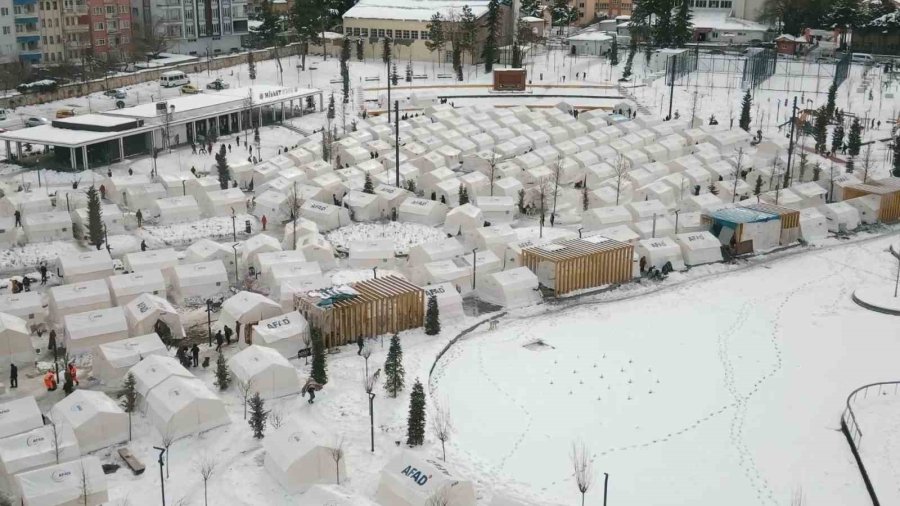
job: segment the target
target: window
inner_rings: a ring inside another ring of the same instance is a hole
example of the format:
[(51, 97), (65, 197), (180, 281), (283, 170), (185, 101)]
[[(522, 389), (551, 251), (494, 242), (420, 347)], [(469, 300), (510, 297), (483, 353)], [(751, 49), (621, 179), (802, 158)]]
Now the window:
[(723, 8), (729, 8), (729, 10), (732, 6), (732, 1), (730, 0), (721, 0), (720, 3), (720, 7)]
[(411, 38), (414, 40), (418, 40), (419, 32), (414, 30), (414, 31), (411, 32)]
[(424, 40), (429, 40), (429, 32), (427, 31), (421, 31), (421, 39)]
[(123, 14), (128, 12), (128, 7), (124, 5), (120, 5), (119, 8), (119, 13), (123, 13)]
[(106, 6), (106, 14), (115, 14), (116, 10), (116, 7), (114, 6)]
[(103, 14), (103, 10), (102, 7), (94, 7), (93, 10), (93, 14), (96, 15), (101, 15)]
[(124, 20), (120, 22), (121, 28), (126, 29), (130, 28), (130, 21), (126, 20)]
[(352, 28), (350, 27), (345, 27), (345, 35), (352, 35)]
[(695, 0), (695, 7), (700, 8), (706, 8), (707, 6), (707, 0)]
[(385, 30), (383, 29), (377, 29), (377, 37), (382, 38), (386, 37), (385, 36)]
[(409, 30), (403, 30), (403, 36), (402, 38), (407, 40), (411, 38)]
[(49, 43), (47, 41), (47, 37), (45, 36), (42, 37), (43, 44), (47, 45), (45, 44)]
[(128, 44), (129, 42), (129, 38), (127, 35), (123, 35), (120, 40), (122, 45)]
[(106, 40), (104, 39), (97, 39), (96, 44), (98, 46), (105, 46), (106, 44)]
[(390, 29), (386, 29), (386, 37), (391, 38), (393, 38), (393, 30)]
[(364, 37), (368, 37), (368, 29), (366, 28), (361, 28), (361, 36)]
[(352, 35), (357, 37), (360, 36), (360, 29), (357, 27), (355, 27), (354, 26)]
[(56, 1), (54, 1), (53, 3), (52, 1), (53, 9), (54, 10), (56, 10), (58, 7), (58, 5)]
[(11, 33), (10, 27), (9, 26), (5, 26), (3, 27), (2, 28), (2, 33), (6, 35)]
[(709, 0), (709, 8), (719, 8), (719, 0)]
[(59, 22), (58, 18), (57, 18), (53, 20), (54, 24), (54, 27), (58, 27), (59, 26)]
[(17, 14), (21, 14), (22, 12), (21, 6), (16, 5), (15, 7), (14, 5), (14, 13)]
[(105, 26), (103, 22), (98, 22), (96, 23), (95, 24), (95, 30), (99, 31), (100, 30), (104, 30), (105, 28)]
[(0, 9), (0, 15), (4, 16), (8, 16), (9, 14), (9, 9), (5, 7), (1, 8)]

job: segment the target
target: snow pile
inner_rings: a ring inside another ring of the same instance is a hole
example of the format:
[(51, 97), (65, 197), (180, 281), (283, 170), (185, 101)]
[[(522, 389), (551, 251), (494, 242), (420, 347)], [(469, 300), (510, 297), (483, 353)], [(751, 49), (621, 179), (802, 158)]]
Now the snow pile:
[(385, 223), (362, 223), (340, 228), (326, 234), (325, 237), (339, 250), (348, 251), (351, 242), (385, 238), (393, 240), (396, 255), (406, 255), (412, 247), (422, 244), (443, 239), (446, 235), (440, 230), (427, 226), (414, 223), (387, 222)]

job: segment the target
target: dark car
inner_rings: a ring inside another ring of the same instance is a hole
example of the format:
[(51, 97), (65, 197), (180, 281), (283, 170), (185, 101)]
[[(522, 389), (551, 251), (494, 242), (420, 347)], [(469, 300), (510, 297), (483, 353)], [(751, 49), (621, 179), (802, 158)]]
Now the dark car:
[(206, 88), (212, 90), (223, 90), (229, 87), (228, 83), (224, 82), (221, 78), (219, 78), (207, 84)]

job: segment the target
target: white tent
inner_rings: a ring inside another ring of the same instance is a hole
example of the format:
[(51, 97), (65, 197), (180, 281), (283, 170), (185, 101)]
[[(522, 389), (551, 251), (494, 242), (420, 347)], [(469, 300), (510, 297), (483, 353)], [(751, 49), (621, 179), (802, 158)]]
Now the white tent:
[(492, 224), (511, 223), (517, 217), (518, 211), (516, 204), (516, 200), (512, 197), (504, 196), (480, 196), (476, 198), (476, 205), (482, 211), (484, 220)]
[(247, 201), (242, 191), (238, 188), (229, 188), (222, 190), (220, 189), (201, 193), (197, 198), (201, 210), (206, 217), (231, 216), (232, 212), (242, 214), (247, 212)]
[(20, 474), (15, 477), (17, 492), (21, 497), (23, 506), (99, 506), (107, 503), (109, 498), (107, 481), (99, 458), (88, 456), (80, 459), (54, 465)]
[(15, 226), (14, 218), (11, 216), (0, 217), (0, 247), (8, 248), (19, 243), (20, 238), (19, 235), (20, 228)]
[[(124, 218), (123, 214), (116, 204), (101, 205), (102, 221), (109, 235), (125, 233)], [(76, 238), (87, 238), (89, 221), (87, 208), (78, 208), (69, 213), (72, 220), (74, 234)]]
[[(149, 215), (148, 211), (152, 208), (154, 201), (168, 197), (166, 189), (161, 183), (152, 183), (143, 186), (127, 188), (123, 193), (122, 202), (123, 207), (136, 211), (141, 208), (143, 213)], [(104, 210), (104, 218), (106, 218), (106, 214)]]
[(60, 464), (80, 458), (81, 454), (75, 435), (71, 427), (64, 424), (56, 426), (56, 438), (52, 425), (47, 425), (13, 436), (0, 439), (0, 489), (14, 490), (14, 475), (55, 464), (58, 450)]
[(158, 221), (160, 225), (169, 225), (186, 222), (194, 221), (200, 218), (200, 207), (195, 197), (191, 195), (185, 196), (178, 196), (161, 199), (155, 201), (152, 208), (153, 215), (158, 217)]
[[(185, 335), (180, 316), (172, 304), (165, 299), (154, 295), (145, 293), (128, 303), (124, 308), (130, 334), (136, 336), (158, 331), (156, 322), (162, 322), (170, 331), (172, 339), (182, 339)], [(163, 336), (166, 332), (160, 332)]]
[(91, 390), (78, 389), (55, 404), (50, 410), (49, 417), (54, 423), (68, 425), (73, 429), (80, 448), (83, 453), (89, 453), (113, 445), (127, 441), (129, 436), (129, 427), (128, 416), (117, 403), (105, 393)]
[(334, 249), (332, 244), (320, 234), (316, 234), (308, 237), (299, 239), (297, 245), (297, 249), (303, 253), (307, 260), (317, 262), (323, 271), (335, 268), (337, 264), (334, 254)]
[(881, 200), (880, 196), (871, 194), (844, 200), (843, 202), (855, 208), (859, 214), (860, 220), (863, 224), (874, 224), (879, 222), (879, 212)]
[(437, 201), (412, 197), (414, 198), (407, 198), (401, 205), (399, 209), (399, 221), (404, 222), (417, 223), (430, 226), (437, 226), (443, 223), (448, 212), (447, 206)]
[(844, 202), (833, 202), (835, 203), (826, 204), (818, 207), (818, 210), (825, 216), (827, 223), (828, 232), (846, 232), (854, 230), (860, 225), (860, 219), (859, 212), (852, 206)]
[(69, 354), (78, 354), (92, 351), (99, 345), (123, 339), (129, 337), (127, 322), (122, 307), (114, 307), (106, 309), (102, 309), (67, 315), (64, 317), (65, 335), (65, 346)]
[(631, 213), (634, 220), (637, 221), (652, 219), (654, 215), (659, 216), (663, 216), (668, 214), (667, 208), (658, 200), (648, 200), (644, 201), (638, 201), (625, 204), (625, 206)]
[(107, 198), (112, 201), (118, 203), (122, 203), (123, 196), (128, 188), (138, 188), (146, 186), (151, 183), (150, 178), (144, 174), (134, 174), (132, 175), (118, 175), (104, 178), (105, 189)]
[(308, 200), (300, 207), (300, 216), (311, 221), (315, 222), (321, 231), (325, 232), (351, 224), (348, 210), (342, 207), (313, 200)]
[(376, 194), (371, 194), (360, 191), (353, 190), (343, 197), (343, 201), (344, 205), (350, 208), (354, 221), (373, 221), (381, 218), (385, 216), (384, 211), (385, 206), (382, 198)]
[(828, 226), (826, 218), (818, 209), (814, 208), (801, 209), (799, 220), (801, 237), (806, 241), (811, 241), (821, 239), (826, 237), (828, 232)]
[(379, 503), (394, 506), (428, 506), (434, 503), (436, 497), (455, 506), (474, 506), (476, 502), (474, 488), (472, 482), (455, 479), (445, 463), (425, 457), (410, 451), (402, 451), (388, 461), (382, 471), (375, 498)]
[(10, 294), (0, 295), (0, 311), (12, 315), (17, 316), (25, 320), (30, 325), (35, 325), (46, 322), (47, 316), (47, 311), (42, 304), (41, 294), (37, 292), (21, 292), (17, 294)]
[(221, 260), (210, 261), (178, 266), (174, 269), (171, 298), (179, 304), (185, 304), (198, 301), (202, 302), (211, 297), (226, 293), (229, 288), (228, 274)]
[(117, 385), (133, 366), (145, 358), (154, 355), (167, 356), (167, 349), (156, 333), (148, 334), (100, 345), (97, 352), (93, 357), (92, 375), (108, 386)]
[(476, 282), (479, 299), (489, 303), (509, 308), (523, 307), (539, 303), (542, 298), (538, 287), (539, 281), (536, 275), (526, 267), (518, 267), (511, 269), (494, 273), (483, 276), (477, 276)]
[(661, 270), (667, 262), (671, 262), (672, 266), (674, 270), (684, 270), (685, 265), (681, 249), (678, 244), (668, 237), (659, 238), (645, 239), (639, 241), (635, 248), (635, 252), (642, 258), (646, 258), (646, 265), (649, 269), (650, 265)]
[(443, 228), (447, 234), (455, 236), (472, 230), (484, 226), (484, 216), (481, 209), (472, 204), (468, 203), (450, 210), (446, 215)]
[(271, 273), (274, 266), (285, 266), (305, 264), (307, 261), (303, 253), (300, 251), (292, 250), (274, 251), (257, 254), (254, 266), (258, 272), (271, 287), (276, 284)]
[(217, 177), (209, 176), (204, 177), (187, 179), (184, 183), (184, 187), (187, 195), (194, 196), (198, 203), (202, 200), (204, 193), (214, 191), (220, 190), (221, 187)]
[(107, 281), (114, 305), (123, 306), (130, 302), (142, 294), (147, 293), (165, 298), (166, 294), (166, 286), (160, 270), (147, 270), (146, 271), (110, 276)]
[(284, 193), (270, 189), (256, 196), (253, 207), (252, 214), (260, 219), (265, 216), (268, 221), (274, 223), (283, 221), (289, 218), (290, 214), (290, 201), (288, 196)]
[[(253, 337), (253, 344), (258, 347), (264, 347), (269, 348), (279, 353), (284, 357), (289, 358), (295, 357), (300, 349), (304, 347), (303, 338), (309, 333), (309, 328), (305, 318), (298, 311), (292, 311), (287, 313), (260, 321), (256, 327)], [(244, 342), (239, 342), (240, 346), (244, 346)]]
[(37, 213), (24, 214), (22, 217), (22, 226), (27, 238), (29, 242), (44, 242), (68, 240), (73, 238), (71, 217), (65, 212), (41, 212)]
[(440, 284), (427, 286), (423, 287), (424, 291), (424, 302), (426, 310), (430, 297), (434, 296), (438, 305), (440, 320), (444, 322), (452, 322), (465, 317), (463, 306), (462, 296), (451, 283), (442, 283)]
[(144, 357), (133, 365), (127, 372), (133, 375), (136, 381), (136, 390), (141, 397), (146, 401), (151, 391), (167, 379), (173, 376), (192, 379), (196, 377), (181, 365), (178, 360), (165, 354), (153, 354)]
[(482, 250), (487, 249), (494, 252), (499, 257), (504, 255), (506, 250), (506, 245), (510, 242), (518, 238), (516, 231), (507, 224), (499, 224), (475, 229), (470, 233), (466, 235), (466, 239), (469, 244)]
[(303, 491), (315, 484), (333, 483), (337, 481), (337, 473), (346, 478), (345, 458), (336, 466), (329, 447), (323, 446), (322, 436), (305, 432), (299, 421), (292, 419), (280, 428), (266, 435), (263, 444), (265, 451), (265, 468), (289, 492)]
[(445, 260), (454, 258), (464, 255), (465, 251), (461, 242), (455, 238), (447, 238), (436, 241), (431, 241), (417, 245), (411, 248), (408, 254), (407, 261), (408, 265), (413, 266), (419, 266), (432, 261)]
[[(259, 321), (274, 317), (282, 314), (282, 309), (279, 304), (260, 294), (246, 291), (241, 291), (226, 300), (223, 304), (219, 319), (220, 323), (227, 325), (235, 330), (235, 337), (239, 340), (243, 338), (247, 339), (246, 335), (248, 326), (257, 324)], [(251, 337), (247, 342), (253, 342)]]
[(230, 420), (223, 403), (200, 379), (171, 376), (163, 381), (151, 390), (147, 398), (149, 417), (160, 435), (168, 435), (176, 439), (185, 436), (229, 424)]
[(359, 269), (369, 269), (376, 267), (390, 269), (395, 266), (395, 259), (394, 240), (385, 238), (379, 239), (374, 239), (354, 240), (349, 243), (349, 264), (352, 268)]
[(328, 285), (327, 281), (322, 274), (322, 270), (318, 262), (306, 262), (302, 263), (285, 265), (274, 265), (271, 269), (268, 282), (270, 288), (274, 292), (282, 285), (287, 282), (306, 282), (323, 287)]
[(23, 217), (33, 213), (48, 212), (52, 210), (53, 206), (50, 196), (42, 190), (39, 191), (33, 191), (11, 192), (7, 193), (0, 203), (0, 210), (13, 214), (15, 210), (19, 210)]
[(126, 271), (133, 272), (138, 272), (150, 270), (160, 270), (164, 278), (170, 283), (173, 272), (172, 269), (179, 264), (178, 253), (172, 248), (165, 249), (153, 250), (129, 253), (124, 256), (123, 262)]
[(282, 245), (276, 238), (267, 234), (263, 233), (255, 235), (244, 242), (241, 249), (242, 253), (241, 259), (244, 266), (257, 265), (256, 259), (257, 255), (267, 252), (282, 251)]
[(0, 403), (0, 438), (4, 438), (32, 430), (41, 427), (43, 424), (42, 414), (33, 396), (28, 396)]
[(379, 184), (374, 189), (376, 195), (380, 196), (384, 206), (385, 216), (391, 216), (395, 209), (398, 213), (400, 207), (405, 200), (414, 195), (406, 190), (391, 185)]
[(159, 180), (166, 190), (168, 197), (175, 197), (187, 195), (186, 189), (187, 181), (195, 178), (192, 174), (178, 173), (165, 173), (165, 172), (158, 175)]
[(228, 362), (229, 367), (236, 381), (249, 384), (251, 393), (258, 393), (262, 397), (268, 399), (282, 397), (299, 393), (300, 389), (300, 382), (297, 371), (284, 356), (274, 349), (263, 346), (251, 345), (233, 356)]
[(0, 371), (8, 371), (10, 362), (20, 367), (23, 365), (32, 364), (37, 358), (31, 342), (30, 333), (26, 320), (16, 316), (0, 312)]
[[(281, 244), (283, 249), (293, 249), (297, 242), (309, 236), (316, 236), (319, 232), (318, 226), (312, 221), (297, 216), (295, 220), (290, 221), (285, 224)], [(294, 239), (296, 234), (297, 241)]]
[(588, 209), (583, 215), (583, 228), (590, 231), (603, 229), (622, 224), (627, 224), (633, 222), (633, 216), (625, 206), (611, 206)]
[(721, 262), (723, 258), (721, 251), (721, 242), (713, 235), (707, 231), (699, 232), (677, 234), (674, 241), (680, 246), (685, 265), (690, 266), (699, 265), (709, 263)]
[(233, 272), (235, 264), (235, 251), (230, 244), (222, 244), (206, 238), (202, 238), (191, 244), (187, 249), (184, 263), (188, 264), (220, 260), (226, 265), (226, 270)]
[(94, 280), (89, 282), (70, 284), (53, 287), (49, 290), (49, 309), (50, 319), (60, 324), (66, 315), (107, 308), (111, 306), (111, 300), (109, 290), (106, 282), (102, 280)]
[(101, 249), (70, 255), (61, 255), (59, 258), (59, 263), (62, 276), (66, 283), (76, 283), (93, 280), (105, 279), (113, 274), (113, 263), (109, 254), (105, 249)]

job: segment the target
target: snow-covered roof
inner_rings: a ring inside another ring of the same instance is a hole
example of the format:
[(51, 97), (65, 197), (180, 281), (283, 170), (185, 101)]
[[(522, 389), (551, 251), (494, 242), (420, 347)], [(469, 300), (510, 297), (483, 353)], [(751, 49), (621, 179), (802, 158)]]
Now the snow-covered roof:
[(4, 438), (40, 427), (43, 423), (40, 410), (33, 396), (28, 396), (17, 399), (8, 401), (0, 404), (0, 437)]
[(597, 42), (612, 41), (613, 37), (609, 35), (605, 32), (595, 31), (590, 32), (586, 32), (582, 33), (572, 36), (567, 39), (569, 41), (584, 41)]
[(752, 21), (729, 16), (731, 10), (702, 10), (696, 9), (692, 11), (692, 17), (691, 22), (694, 28), (706, 28), (724, 31), (754, 31), (765, 32), (770, 28), (766, 25)]
[(488, 0), (361, 0), (342, 16), (346, 19), (375, 19), (417, 21), (428, 22), (434, 14), (439, 12), (446, 19), (448, 14), (453, 13), (460, 14), (464, 5), (468, 5), (477, 19), (487, 13), (488, 7)]
[[(165, 102), (170, 108), (174, 106), (173, 120), (177, 120), (191, 116), (196, 119), (197, 111), (207, 108), (213, 108), (209, 112), (217, 112), (245, 108), (244, 102), (252, 95), (253, 106), (280, 101), (291, 98), (301, 98), (319, 91), (296, 87), (285, 87), (273, 85), (257, 84), (251, 87), (232, 88), (213, 93), (202, 93), (169, 99)], [(156, 101), (139, 105), (105, 112), (105, 114), (135, 118), (156, 118), (159, 114)]]

